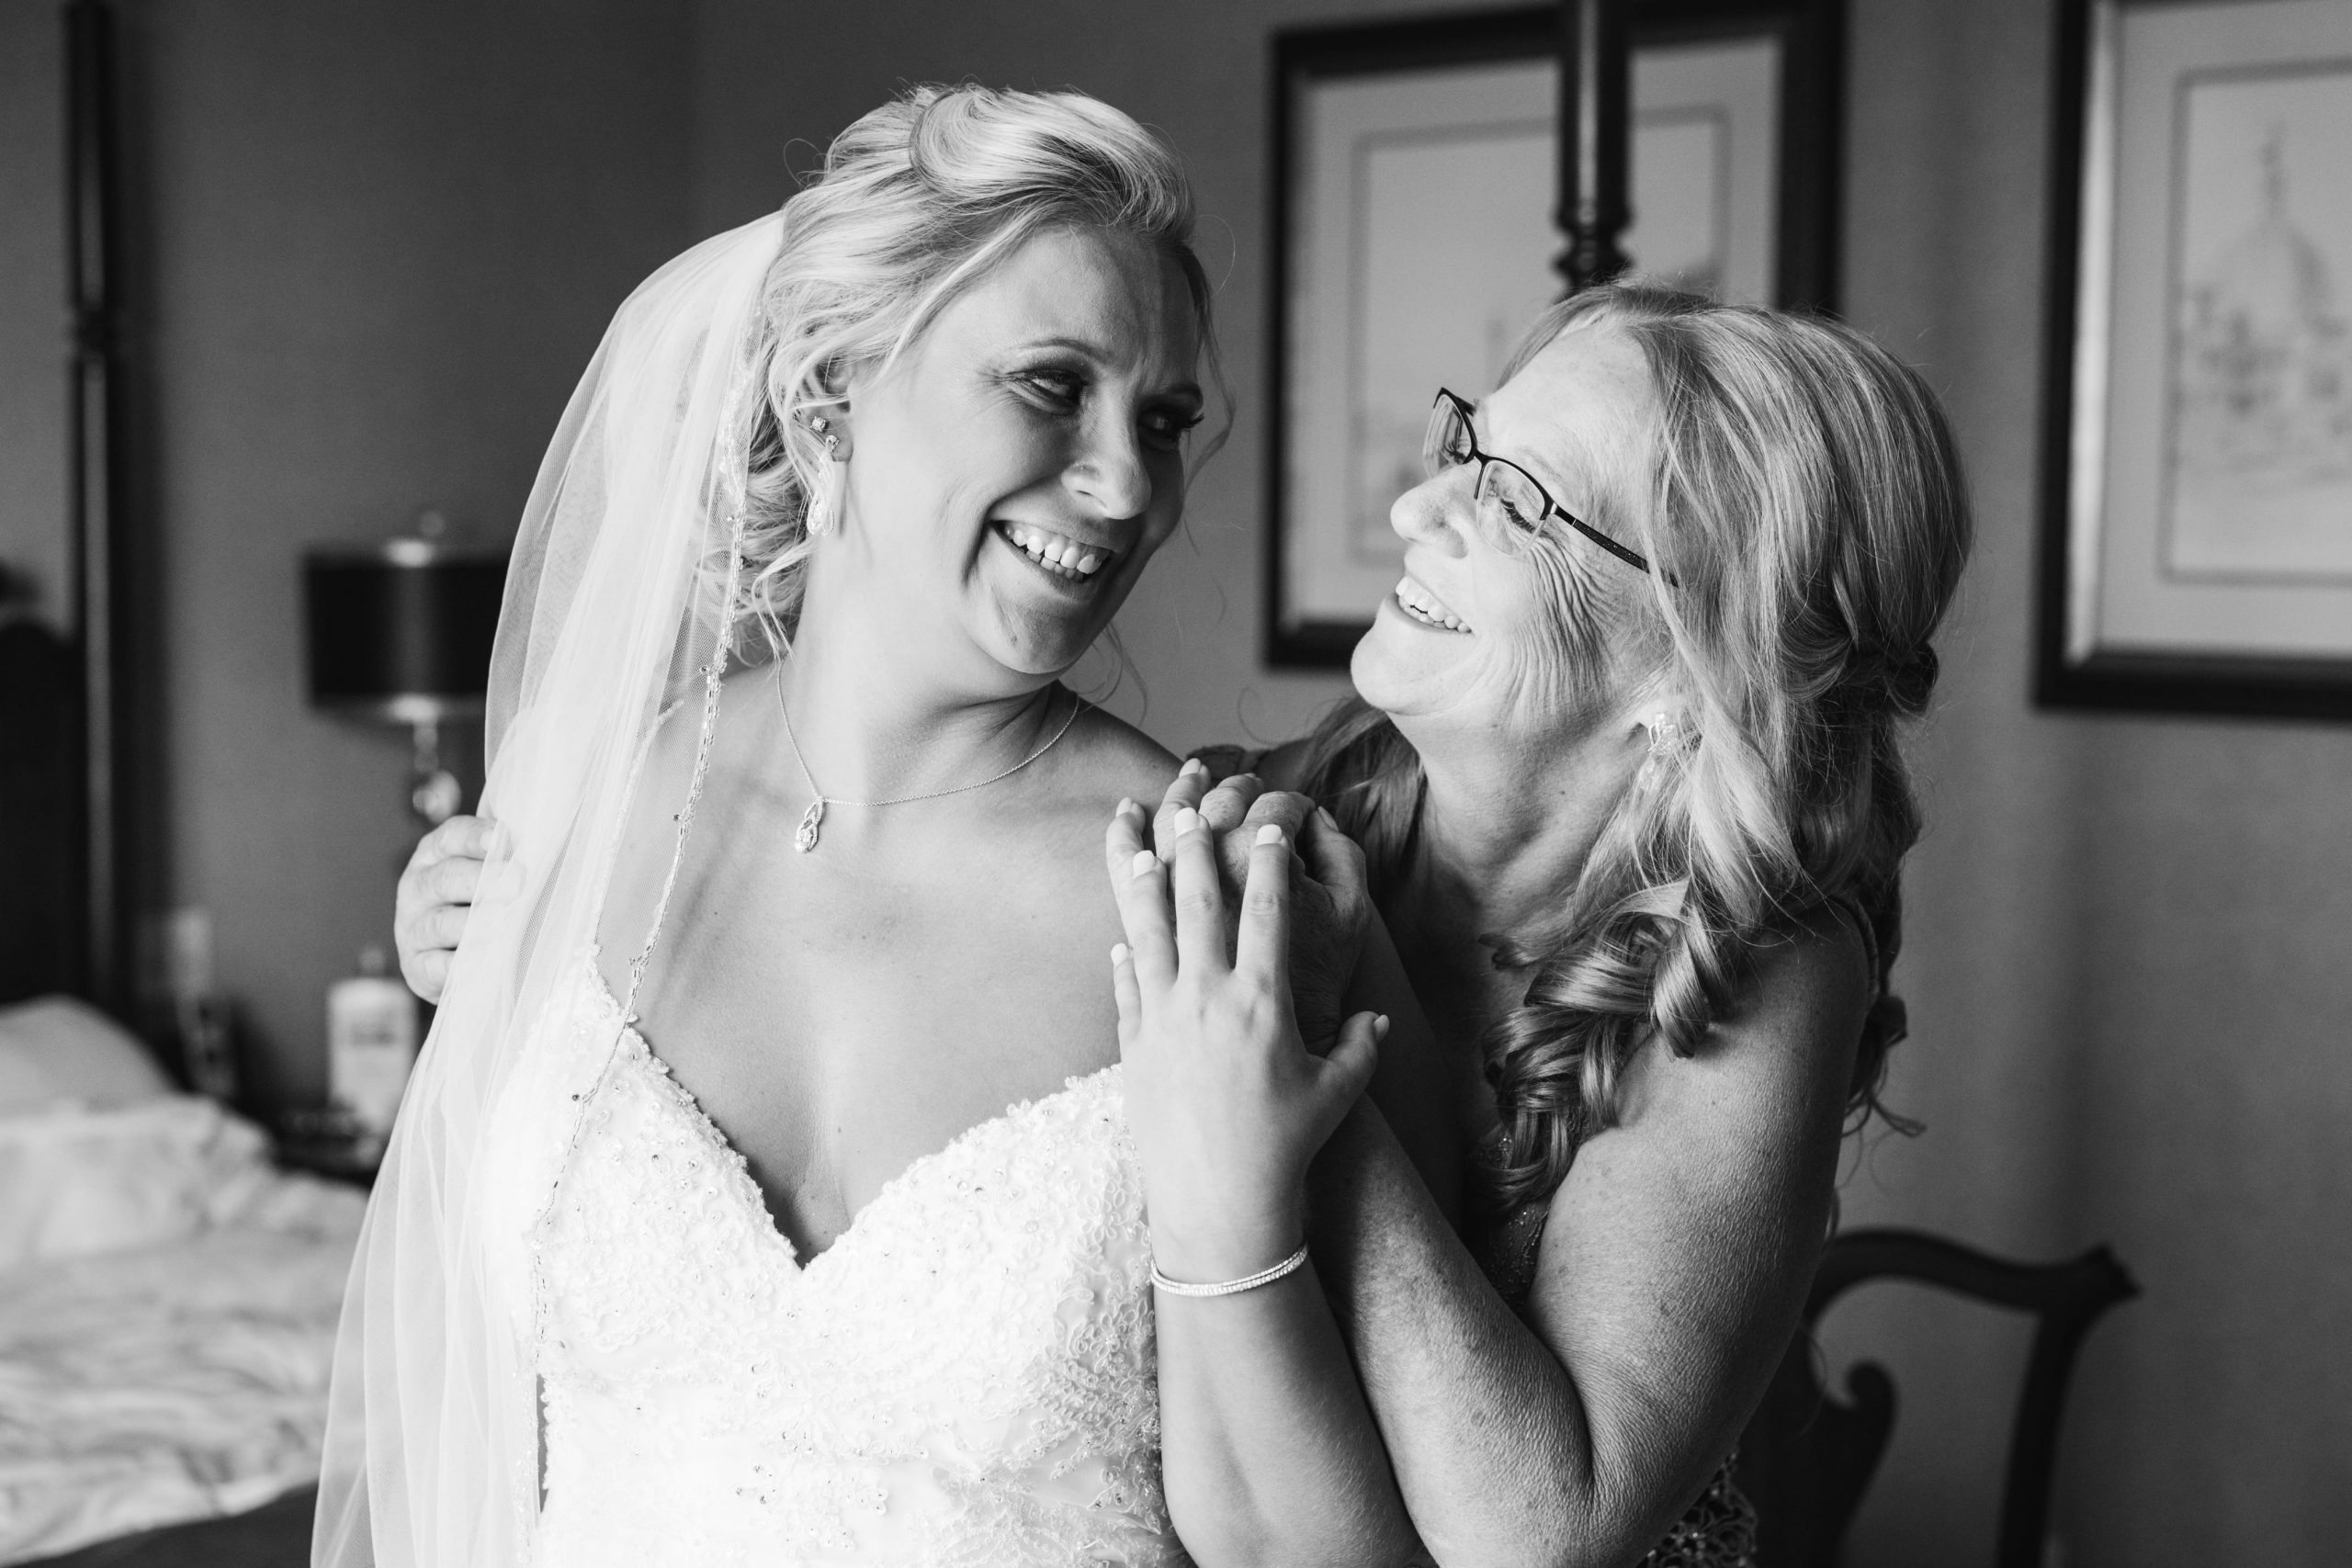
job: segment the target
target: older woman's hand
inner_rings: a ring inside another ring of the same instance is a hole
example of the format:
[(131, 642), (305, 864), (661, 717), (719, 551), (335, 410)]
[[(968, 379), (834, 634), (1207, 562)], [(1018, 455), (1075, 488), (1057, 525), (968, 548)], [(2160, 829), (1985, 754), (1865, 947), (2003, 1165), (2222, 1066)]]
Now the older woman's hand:
[(496, 839), (496, 825), (487, 818), (460, 815), (452, 817), (421, 838), (397, 886), (394, 932), (402, 975), (413, 992), (429, 1003), (437, 1003), (446, 986), (448, 971), (478, 893), (484, 863)]
[[(1106, 855), (1128, 942), (1113, 953), (1128, 1121), (1144, 1168), (1155, 1258), (1174, 1277), (1216, 1281), (1251, 1274), (1284, 1258), (1302, 1240), (1306, 1166), (1370, 1081), (1385, 1021), (1367, 1012), (1348, 1018), (1320, 1057), (1305, 1048), (1286, 981), (1294, 880), (1318, 886), (1294, 857), (1290, 836), (1273, 822), (1261, 825), (1251, 838), (1238, 922), (1229, 926), (1211, 835), (1196, 808), (1180, 806), (1172, 819), (1167, 863), (1145, 842), (1145, 815), (1124, 801), (1106, 835)], [(1308, 833), (1322, 864), (1344, 879), (1361, 867), (1327, 840), (1344, 837), (1310, 820)]]
[(1269, 824), (1279, 828), (1306, 852), (1313, 863), (1310, 876), (1293, 878), (1288, 964), (1295, 1017), (1307, 1048), (1321, 1055), (1337, 1035), (1374, 913), (1362, 853), (1329, 814), (1303, 794), (1267, 790), (1256, 773), (1236, 773), (1210, 785), (1208, 768), (1194, 761), (1181, 770), (1153, 819), (1153, 841), (1164, 863), (1170, 859), (1174, 822), (1180, 810), (1195, 808), (1212, 836), (1228, 912), (1238, 908), (1256, 837)]

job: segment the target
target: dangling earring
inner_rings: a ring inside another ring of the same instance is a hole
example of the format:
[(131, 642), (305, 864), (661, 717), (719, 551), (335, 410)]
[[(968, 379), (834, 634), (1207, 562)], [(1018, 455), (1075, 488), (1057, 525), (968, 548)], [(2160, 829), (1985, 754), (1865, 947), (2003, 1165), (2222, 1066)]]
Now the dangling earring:
[(830, 416), (805, 411), (797, 416), (806, 428), (821, 439), (829, 460), (821, 468), (816, 492), (809, 498), (805, 526), (810, 536), (819, 536), (832, 531), (839, 524), (845, 484), (845, 466), (851, 456), (852, 445), (847, 428)]
[(805, 514), (805, 530), (810, 537), (823, 536), (837, 527), (845, 471), (839, 462), (828, 462), (821, 467), (816, 490), (809, 497)]

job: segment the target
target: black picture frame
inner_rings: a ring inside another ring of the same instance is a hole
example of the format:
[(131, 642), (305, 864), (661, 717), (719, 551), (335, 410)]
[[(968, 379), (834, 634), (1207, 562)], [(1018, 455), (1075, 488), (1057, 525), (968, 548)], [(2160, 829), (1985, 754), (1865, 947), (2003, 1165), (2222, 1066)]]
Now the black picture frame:
[[(2044, 708), (2327, 719), (2352, 719), (2352, 635), (2344, 658), (2284, 657), (2262, 654), (2081, 649), (2084, 587), (2075, 568), (2079, 527), (2092, 525), (2078, 518), (2079, 360), (2085, 328), (2113, 333), (2106, 310), (2085, 311), (2085, 285), (2090, 279), (2103, 301), (2110, 280), (2094, 277), (2098, 257), (2086, 258), (2086, 218), (2112, 222), (2112, 202), (2086, 200), (2086, 190), (2109, 190), (2115, 175), (2114, 137), (2096, 135), (2095, 118), (2111, 111), (2094, 90), (2095, 73), (2113, 70), (2111, 31), (2102, 28), (2126, 7), (2122, 0), (2060, 0), (2054, 20), (2052, 139), (2038, 555), (2032, 699)], [(2130, 10), (2166, 6), (2177, 15), (2190, 8), (2173, 0), (2138, 0)]]
[[(1292, 443), (1288, 422), (1292, 291), (1297, 276), (1293, 209), (1299, 177), (1297, 102), (1303, 86), (1320, 81), (1532, 60), (1558, 52), (1560, 7), (1540, 6), (1278, 31), (1272, 38), (1270, 79), (1272, 168), (1269, 184), (1271, 253), (1262, 648), (1268, 665), (1295, 668), (1342, 668), (1371, 619), (1298, 619), (1287, 615), (1286, 493)], [(1774, 241), (1775, 304), (1834, 313), (1838, 302), (1845, 28), (1844, 0), (1644, 0), (1634, 10), (1634, 49), (1767, 37), (1780, 41), (1778, 227)]]

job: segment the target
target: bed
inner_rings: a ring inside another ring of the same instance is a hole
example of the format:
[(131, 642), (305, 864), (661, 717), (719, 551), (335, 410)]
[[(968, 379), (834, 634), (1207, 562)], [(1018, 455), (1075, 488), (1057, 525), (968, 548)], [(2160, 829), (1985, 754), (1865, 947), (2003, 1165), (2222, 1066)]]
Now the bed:
[(277, 1169), (260, 1129), (203, 1098), (175, 1093), (134, 1039), (85, 1005), (55, 997), (0, 1010), (0, 1565), (236, 1562), (262, 1568), (307, 1562), (308, 1489), (315, 1483), (335, 1324), (365, 1200), (355, 1187)]

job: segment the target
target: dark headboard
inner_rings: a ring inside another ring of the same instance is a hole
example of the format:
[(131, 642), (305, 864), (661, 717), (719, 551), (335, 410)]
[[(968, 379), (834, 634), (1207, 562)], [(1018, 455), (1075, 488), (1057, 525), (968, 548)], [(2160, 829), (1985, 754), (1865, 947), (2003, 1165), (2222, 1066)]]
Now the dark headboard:
[(0, 1004), (51, 991), (83, 989), (84, 917), (80, 819), (84, 798), (80, 714), (83, 671), (74, 651), (62, 638), (34, 619), (0, 620)]

